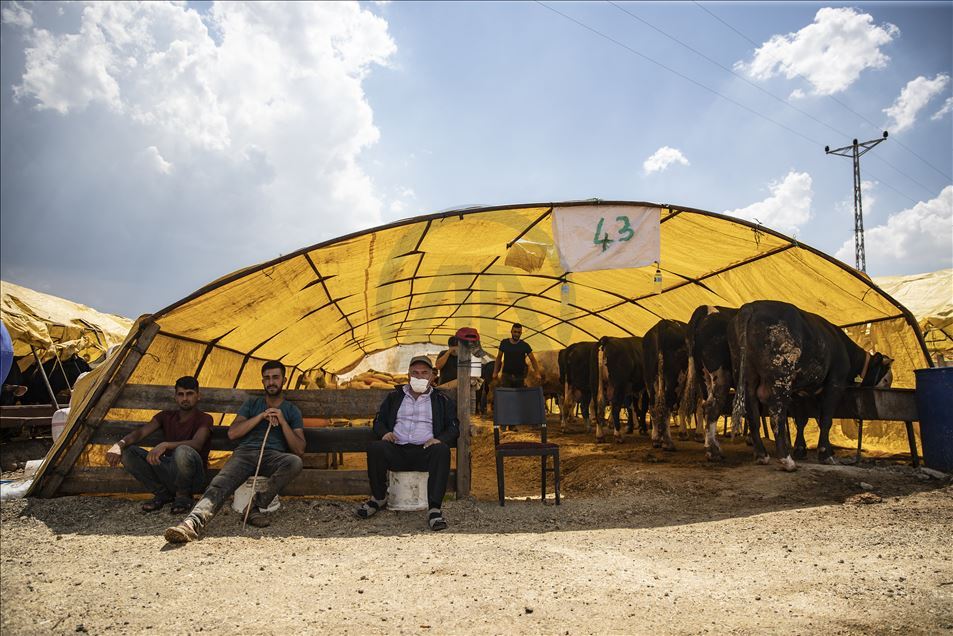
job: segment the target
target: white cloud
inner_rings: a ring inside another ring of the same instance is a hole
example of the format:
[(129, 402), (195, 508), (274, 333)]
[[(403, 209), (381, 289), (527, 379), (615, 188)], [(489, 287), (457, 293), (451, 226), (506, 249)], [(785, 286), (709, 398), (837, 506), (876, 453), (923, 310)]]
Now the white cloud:
[(945, 115), (953, 110), (953, 97), (948, 97), (942, 106), (931, 118), (931, 120), (939, 120)]
[(150, 146), (146, 148), (145, 153), (148, 163), (157, 171), (163, 174), (170, 174), (173, 168), (172, 164), (164, 159), (156, 146)]
[(207, 20), (222, 37), (217, 45), (198, 12), (179, 4), (157, 3), (95, 3), (84, 6), (78, 33), (56, 33), (35, 27), (29, 34), (24, 74), (14, 89), (17, 100), (32, 100), (38, 109), (50, 109), (65, 115), (99, 104), (140, 125), (175, 157), (196, 150), (211, 151), (209, 160), (227, 164), (252, 154), (271, 169), (266, 189), (274, 211), (295, 217), (322, 200), (350, 207), (359, 226), (378, 222), (380, 203), (374, 198), (372, 184), (355, 162), (362, 149), (377, 141), (379, 134), (360, 85), (371, 64), (384, 64), (396, 48), (387, 31), (387, 23), (354, 3), (304, 3), (289, 5), (220, 3), (213, 6)]
[[(950, 267), (953, 262), (953, 186), (946, 186), (936, 198), (925, 202), (921, 201), (912, 207), (890, 216), (885, 223), (865, 230), (865, 253), (869, 271), (882, 275), (930, 271)], [(854, 249), (853, 238), (849, 238), (835, 253), (836, 258), (848, 263), (854, 263)]]
[(846, 90), (866, 68), (883, 68), (889, 59), (880, 49), (899, 35), (899, 29), (893, 24), (876, 25), (870, 15), (851, 8), (828, 8), (818, 9), (813, 23), (794, 33), (775, 35), (757, 49), (751, 62), (736, 62), (736, 68), (745, 72), (755, 79), (765, 80), (780, 74), (790, 79), (801, 76), (811, 83), (816, 94), (829, 95)]
[(674, 163), (689, 166), (689, 162), (680, 150), (667, 146), (662, 146), (652, 155), (643, 162), (643, 169), (646, 174), (650, 174), (664, 170)]
[(928, 104), (931, 99), (942, 92), (949, 83), (950, 77), (945, 74), (937, 74), (935, 78), (930, 80), (923, 76), (919, 76), (906, 84), (892, 106), (882, 110), (886, 115), (891, 118), (892, 122), (889, 126), (893, 132), (900, 132), (910, 127), (915, 123), (917, 114)]
[(768, 184), (772, 196), (743, 208), (725, 211), (724, 214), (758, 222), (767, 227), (789, 235), (795, 234), (801, 225), (810, 220), (812, 213), (811, 207), (813, 198), (812, 179), (808, 173), (791, 171), (779, 182)]
[[(4, 191), (4, 204), (56, 214), (62, 201), (41, 203), (44, 196), (69, 200), (81, 192), (83, 203), (97, 214), (86, 221), (91, 235), (102, 236), (119, 221), (158, 242), (182, 240), (180, 236), (164, 236), (173, 219), (188, 219), (191, 234), (217, 238), (206, 248), (193, 250), (200, 263), (177, 265), (162, 278), (186, 277), (176, 283), (189, 291), (221, 273), (381, 222), (385, 203), (361, 164), (362, 153), (380, 138), (362, 83), (375, 66), (387, 65), (397, 49), (384, 19), (357, 3), (215, 3), (203, 14), (181, 2), (63, 4), (65, 16), (4, 2), (4, 18), (26, 26), (12, 35), (4, 29), (5, 47), (22, 46), (23, 68), (10, 70), (15, 102), (4, 99), (4, 137), (12, 132), (23, 139), (32, 182)], [(5, 218), (4, 234), (25, 236), (27, 231), (16, 217)], [(31, 258), (4, 245), (4, 265)], [(37, 185), (54, 178), (44, 166), (57, 165), (54, 189)], [(147, 276), (168, 266), (142, 263)], [(158, 243), (150, 253), (169, 253)], [(135, 276), (132, 270), (114, 275)]]
[(6, 4), (0, 13), (0, 19), (2, 23), (17, 26), (26, 29), (32, 27), (33, 23), (31, 14), (17, 2), (15, 1)]
[(806, 97), (806, 94), (800, 89), (795, 89), (789, 94), (789, 99), (797, 100), (798, 99), (802, 99)]

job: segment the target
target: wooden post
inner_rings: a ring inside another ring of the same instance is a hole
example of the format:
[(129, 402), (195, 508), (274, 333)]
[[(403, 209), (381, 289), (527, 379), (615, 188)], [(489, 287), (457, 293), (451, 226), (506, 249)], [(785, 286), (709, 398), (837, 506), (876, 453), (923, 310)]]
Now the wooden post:
[[(31, 344), (31, 350), (46, 387), (52, 404), (57, 411), (60, 408), (58, 404), (42, 363), (35, 349)], [(55, 357), (55, 350), (54, 355)]]
[(457, 401), (457, 414), (459, 422), (459, 436), (457, 444), (457, 470), (456, 477), (457, 481), (456, 496), (458, 500), (469, 496), (471, 480), (471, 456), (470, 443), (471, 439), (470, 416), (470, 402), (471, 386), (470, 382), (471, 366), (471, 347), (469, 342), (461, 340), (458, 344)]
[(87, 413), (82, 413), (73, 428), (77, 429), (66, 443), (59, 447), (59, 457), (49, 459), (40, 483), (36, 483), (29, 493), (44, 498), (55, 496), (60, 485), (72, 469), (76, 461), (112, 406), (160, 329), (156, 322), (149, 322), (140, 326), (138, 337), (129, 343), (126, 353), (112, 377), (106, 382), (102, 380), (97, 396), (87, 404)]

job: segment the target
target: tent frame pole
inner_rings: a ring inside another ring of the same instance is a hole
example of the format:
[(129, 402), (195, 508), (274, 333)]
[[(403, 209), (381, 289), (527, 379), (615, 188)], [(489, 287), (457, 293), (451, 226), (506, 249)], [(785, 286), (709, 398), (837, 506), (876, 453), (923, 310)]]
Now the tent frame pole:
[[(31, 344), (31, 351), (35, 360), (42, 377), (49, 396), (54, 409), (59, 410), (60, 408), (53, 392), (51, 384), (40, 359), (34, 346)], [(54, 352), (54, 357), (56, 357), (55, 350)]]

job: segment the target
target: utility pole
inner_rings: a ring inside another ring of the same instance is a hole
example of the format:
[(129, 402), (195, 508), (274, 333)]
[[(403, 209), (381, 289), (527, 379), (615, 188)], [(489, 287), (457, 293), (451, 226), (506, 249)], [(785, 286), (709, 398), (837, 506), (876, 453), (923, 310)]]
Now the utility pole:
[(854, 138), (852, 145), (831, 150), (829, 146), (824, 147), (826, 154), (832, 154), (847, 157), (852, 157), (853, 161), (854, 189), (854, 227), (855, 249), (855, 268), (866, 273), (862, 201), (860, 169), (859, 158), (880, 143), (886, 140), (888, 136), (888, 132), (884, 130), (882, 138), (861, 142)]

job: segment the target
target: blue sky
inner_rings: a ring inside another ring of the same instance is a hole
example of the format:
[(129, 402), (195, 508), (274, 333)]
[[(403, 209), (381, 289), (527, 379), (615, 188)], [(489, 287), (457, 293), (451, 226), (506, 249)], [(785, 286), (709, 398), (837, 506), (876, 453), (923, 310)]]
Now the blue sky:
[(862, 159), (868, 272), (876, 277), (949, 268), (953, 259), (953, 138), (950, 77), (953, 72), (953, 5), (948, 3), (849, 4), (789, 3), (346, 3), (277, 5), (68, 5), (3, 2), (0, 165), (0, 263), (4, 279), (132, 317), (160, 308), (229, 271), (358, 229), (462, 205), (600, 198), (670, 203), (753, 218), (853, 264), (851, 162), (822, 150), (878, 137), (887, 128), (891, 137)]

